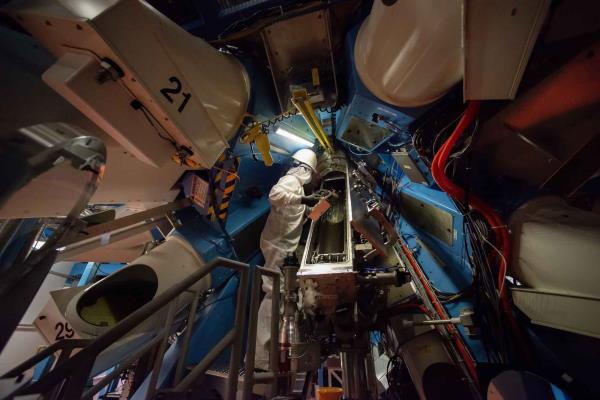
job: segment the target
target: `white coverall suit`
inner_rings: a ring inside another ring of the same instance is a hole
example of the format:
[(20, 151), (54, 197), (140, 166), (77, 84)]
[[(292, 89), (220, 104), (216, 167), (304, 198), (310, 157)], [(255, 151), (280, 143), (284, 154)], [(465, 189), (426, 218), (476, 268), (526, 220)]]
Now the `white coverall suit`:
[[(304, 165), (291, 168), (273, 187), (269, 194), (269, 201), (271, 205), (271, 210), (260, 239), (260, 247), (265, 259), (265, 268), (281, 273), (280, 269), (283, 265), (284, 260), (288, 253), (296, 251), (300, 238), (305, 218), (306, 206), (300, 203), (305, 192), (303, 186), (311, 181), (312, 173), (310, 168)], [(271, 313), (271, 307), (272, 279), (263, 276), (263, 289), (266, 294), (260, 305), (258, 314), (255, 364), (256, 369), (268, 370), (269, 364), (269, 352)]]

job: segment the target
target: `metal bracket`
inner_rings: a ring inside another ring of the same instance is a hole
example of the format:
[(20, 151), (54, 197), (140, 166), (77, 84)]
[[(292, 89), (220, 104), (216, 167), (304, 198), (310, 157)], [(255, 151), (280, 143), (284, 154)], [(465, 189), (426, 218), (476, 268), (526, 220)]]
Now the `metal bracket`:
[(416, 321), (418, 320), (409, 320), (403, 321), (404, 326), (427, 325), (446, 325), (450, 324), (455, 325), (462, 325), (466, 331), (469, 336), (476, 335), (479, 333), (475, 326), (474, 319), (474, 311), (470, 309), (462, 309), (458, 317), (448, 318), (450, 319), (439, 319)]

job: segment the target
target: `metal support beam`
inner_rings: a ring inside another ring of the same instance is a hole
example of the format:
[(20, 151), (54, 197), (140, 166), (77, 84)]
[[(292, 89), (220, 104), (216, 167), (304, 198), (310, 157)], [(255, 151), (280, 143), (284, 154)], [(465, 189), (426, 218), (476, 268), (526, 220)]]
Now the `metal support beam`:
[(196, 314), (198, 306), (200, 295), (199, 291), (197, 290), (193, 292), (194, 294), (194, 298), (191, 304), (186, 327), (183, 338), (179, 360), (178, 360), (175, 373), (173, 380), (173, 384), (176, 385), (180, 382), (187, 357), (188, 350), (194, 323), (196, 318)]
[(243, 330), (245, 325), (246, 311), (244, 306), (246, 301), (246, 291), (248, 284), (248, 269), (244, 269), (240, 271), (236, 305), (236, 311), (234, 325), (234, 331), (235, 335), (232, 345), (229, 368), (229, 376), (228, 389), (225, 398), (228, 400), (236, 400), (239, 375), (239, 370), (241, 359), (241, 354), (243, 338)]
[(168, 220), (166, 216), (191, 205), (191, 201), (185, 198), (157, 207), (114, 220), (106, 223), (90, 227), (83, 230), (75, 237), (64, 243), (64, 248), (58, 257), (58, 260), (67, 260), (71, 257), (76, 255), (101, 246), (111, 244), (116, 242), (149, 230), (156, 226), (158, 226)]
[(252, 288), (250, 304), (248, 330), (247, 338), (246, 355), (245, 370), (243, 386), (243, 399), (248, 398), (249, 394), (252, 393), (252, 387), (254, 383), (254, 375), (255, 361), (257, 328), (258, 312), (260, 304), (260, 289), (262, 282), (262, 274), (256, 269), (254, 270), (252, 282)]
[(600, 170), (600, 160), (597, 155), (600, 154), (600, 134), (596, 134), (589, 142), (585, 144), (567, 160), (562, 164), (560, 168), (551, 175), (542, 185), (543, 189), (566, 194), (570, 197), (574, 196), (581, 187), (589, 180), (598, 174)]
[(169, 328), (171, 327), (176, 311), (177, 300), (172, 300), (169, 305), (165, 325), (165, 329), (162, 334), (162, 338), (155, 356), (152, 373), (148, 387), (147, 398), (152, 399), (156, 393), (157, 388), (157, 384), (164, 355), (167, 348), (167, 344), (169, 337)]
[(325, 150), (331, 154), (333, 151), (333, 147), (323, 128), (323, 127), (319, 118), (316, 114), (312, 105), (308, 97), (307, 91), (304, 89), (293, 91), (292, 99), (292, 103), (302, 115), (317, 139)]
[[(206, 355), (200, 363), (196, 365), (184, 379), (174, 388), (173, 392), (183, 392), (189, 389), (198, 378), (205, 373), (208, 369), (227, 347), (233, 343), (236, 337), (235, 331), (237, 327), (234, 327), (224, 338), (220, 340), (216, 346)], [(236, 374), (235, 378), (236, 382), (238, 378)]]

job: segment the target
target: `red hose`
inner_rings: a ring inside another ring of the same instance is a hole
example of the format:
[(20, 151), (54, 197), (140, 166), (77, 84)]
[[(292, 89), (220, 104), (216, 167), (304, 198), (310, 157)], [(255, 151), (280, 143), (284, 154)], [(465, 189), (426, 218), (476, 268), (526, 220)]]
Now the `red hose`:
[(505, 279), (507, 268), (507, 263), (510, 258), (510, 237), (507, 227), (498, 214), (488, 204), (478, 197), (472, 194), (467, 199), (465, 190), (454, 183), (445, 174), (445, 168), (447, 161), (454, 146), (462, 134), (473, 122), (479, 110), (481, 101), (470, 101), (461, 119), (452, 133), (434, 157), (431, 169), (432, 175), (439, 187), (451, 197), (458, 201), (464, 203), (468, 199), (468, 206), (482, 215), (486, 220), (491, 228), (495, 230), (496, 244), (501, 256), (499, 261), (498, 274), (498, 281), (499, 295), (503, 310), (513, 333), (530, 360), (529, 348), (525, 345), (525, 340), (513, 315), (511, 306), (505, 290)]
[[(447, 177), (444, 172), (447, 161), (454, 146), (462, 134), (473, 122), (478, 112), (481, 103), (478, 101), (470, 101), (466, 110), (452, 134), (436, 154), (433, 161), (431, 171), (434, 179), (440, 188), (457, 201), (462, 202), (466, 201), (466, 192)], [(508, 231), (501, 219), (489, 205), (475, 195), (469, 195), (469, 206), (484, 216), (491, 228), (497, 230), (499, 239), (498, 243), (501, 255), (500, 265), (498, 271), (498, 285), (501, 298), (504, 292), (504, 282), (507, 266), (507, 262), (510, 256), (510, 240)]]
[[(414, 258), (411, 252), (405, 244), (401, 242), (401, 247), (404, 253), (425, 289), (430, 300), (436, 311), (441, 319), (449, 319), (448, 315), (431, 288), (429, 282)], [(479, 380), (474, 360), (464, 344), (460, 335), (457, 330), (453, 325), (446, 326), (446, 328), (453, 338), (455, 345), (465, 363), (471, 377), (477, 386), (479, 387)], [(427, 311), (426, 314), (430, 314)]]
[(419, 312), (428, 316), (432, 318), (431, 314), (428, 309), (421, 304), (413, 303), (408, 303), (404, 304), (400, 304), (393, 306), (389, 309), (387, 311), (389, 316), (389, 313), (395, 313), (404, 310), (411, 309), (419, 311)]

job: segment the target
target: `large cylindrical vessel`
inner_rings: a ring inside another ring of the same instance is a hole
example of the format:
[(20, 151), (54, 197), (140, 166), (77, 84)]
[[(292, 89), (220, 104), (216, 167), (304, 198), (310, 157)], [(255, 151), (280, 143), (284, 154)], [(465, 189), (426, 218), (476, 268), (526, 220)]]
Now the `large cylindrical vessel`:
[(378, 98), (390, 104), (402, 107), (412, 107), (421, 106), (432, 102), (444, 95), (448, 89), (461, 80), (463, 73), (462, 28), (461, 0), (399, 0), (388, 6), (381, 0), (376, 0), (369, 15), (360, 28), (355, 44), (354, 53), (356, 69), (363, 84)]
[[(205, 263), (189, 243), (182, 237), (176, 234), (170, 234), (164, 242), (149, 253), (140, 257), (119, 271), (92, 285), (72, 298), (66, 308), (65, 317), (81, 338), (93, 338), (102, 334), (131, 314), (198, 270)], [(170, 328), (164, 326), (168, 307), (164, 307), (151, 318), (143, 322), (119, 341), (114, 344), (98, 357), (94, 370), (101, 371), (117, 362), (146, 341), (153, 337), (162, 328)], [(200, 294), (211, 287), (211, 277), (208, 275), (177, 298), (176, 311), (180, 311), (193, 300), (193, 290)]]

